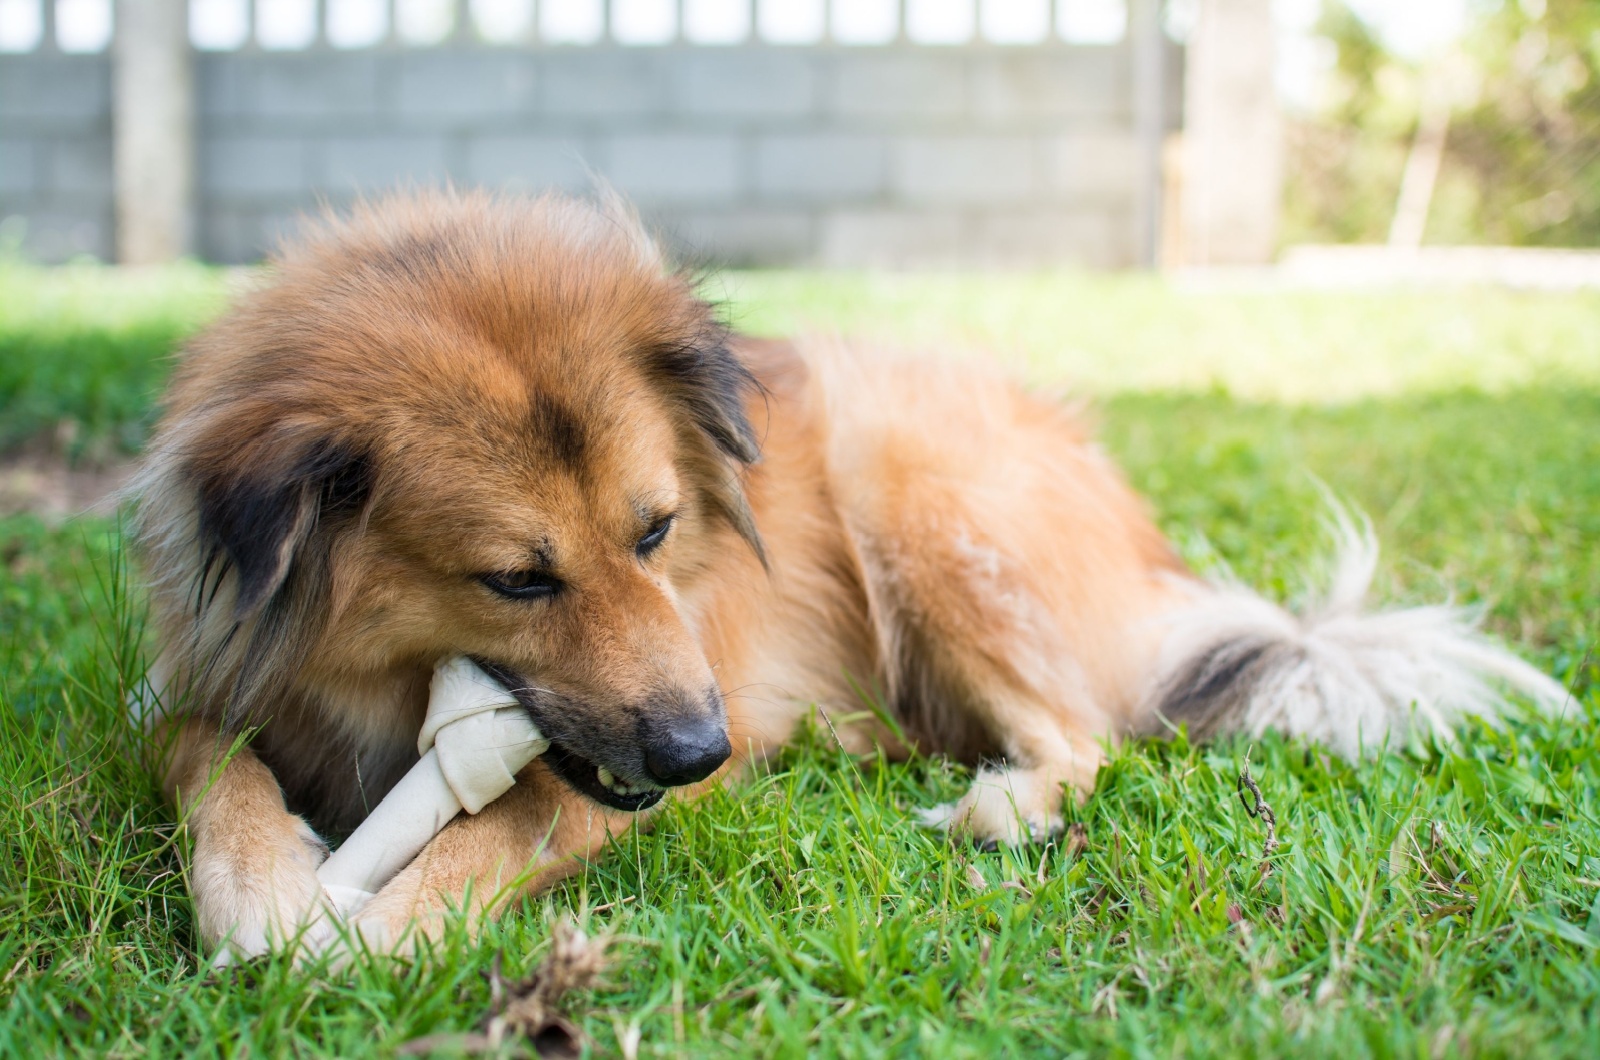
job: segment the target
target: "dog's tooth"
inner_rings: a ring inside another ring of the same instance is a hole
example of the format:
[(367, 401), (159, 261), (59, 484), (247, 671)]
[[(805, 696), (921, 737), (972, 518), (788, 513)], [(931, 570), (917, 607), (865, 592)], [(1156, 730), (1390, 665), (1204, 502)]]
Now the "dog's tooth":
[(601, 785), (605, 787), (615, 789), (616, 785), (615, 777), (607, 767), (600, 765), (597, 769), (597, 776)]

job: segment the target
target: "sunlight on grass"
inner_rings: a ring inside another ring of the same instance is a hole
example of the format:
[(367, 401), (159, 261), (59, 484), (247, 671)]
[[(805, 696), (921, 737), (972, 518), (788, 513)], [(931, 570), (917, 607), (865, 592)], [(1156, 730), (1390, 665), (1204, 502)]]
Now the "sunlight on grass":
[[(1468, 389), (1499, 393), (1525, 386), (1600, 387), (1600, 293), (1540, 294), (1487, 289), (1375, 292), (1184, 291), (1158, 278), (1129, 274), (872, 274), (734, 271), (711, 275), (702, 288), (736, 327), (760, 335), (834, 333), (997, 361), (1050, 388), (1096, 396), (1135, 391), (1221, 391), (1246, 400), (1322, 403)], [(0, 452), (43, 438), (73, 456), (102, 457), (136, 450), (147, 430), (175, 345), (221, 310), (230, 292), (247, 289), (260, 273), (195, 266), (130, 272), (89, 265), (50, 270), (0, 262)]]
[(955, 350), (1002, 358), (1034, 381), (1100, 395), (1127, 391), (1220, 389), (1243, 399), (1323, 403), (1466, 388), (1497, 392), (1528, 385), (1600, 385), (1600, 293), (1551, 295), (1488, 289), (1376, 292), (1198, 290), (1185, 292), (1156, 277), (1067, 273), (1029, 275), (732, 273), (708, 283), (708, 294), (727, 300), (733, 323), (757, 333), (781, 335), (820, 331), (875, 338), (920, 349)]

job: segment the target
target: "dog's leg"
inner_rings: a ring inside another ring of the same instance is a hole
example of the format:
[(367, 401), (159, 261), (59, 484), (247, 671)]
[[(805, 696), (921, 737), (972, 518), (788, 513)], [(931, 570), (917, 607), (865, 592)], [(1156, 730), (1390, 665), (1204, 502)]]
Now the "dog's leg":
[(988, 762), (959, 801), (933, 810), (924, 819), (982, 843), (1015, 844), (1059, 832), (1064, 825), (1063, 802), (1069, 792), (1080, 796), (1091, 790), (1102, 756), (1100, 740), (1113, 726), (1099, 691), (1105, 684), (1082, 660), (1084, 647), (1063, 617), (1061, 578), (1030, 554), (1027, 545), (961, 491), (934, 484), (901, 493), (902, 504), (865, 509), (856, 536), (874, 599), (895, 706), (925, 750), (946, 753), (968, 761)]
[(837, 449), (836, 490), (863, 569), (888, 687), (905, 724), (924, 749), (986, 764), (962, 799), (930, 815), (933, 821), (982, 842), (1013, 844), (1062, 829), (1064, 797), (1089, 793), (1102, 758), (1102, 741), (1121, 732), (1155, 650), (1154, 616), (1177, 565), (1165, 543), (1108, 461), (1091, 448), (1059, 412), (1016, 393), (910, 377), (897, 380), (940, 412), (935, 431), (933, 415), (881, 400), (861, 421), (839, 427), (852, 442)]
[(971, 788), (958, 802), (929, 812), (927, 821), (981, 842), (1011, 845), (1057, 833), (1064, 827), (1063, 798), (1090, 792), (1103, 755), (1099, 739), (1109, 728), (1107, 716), (1055, 613), (1021, 563), (986, 540), (978, 524), (952, 526), (947, 513), (948, 538), (920, 533), (915, 551), (865, 548), (870, 576), (878, 582), (885, 620), (894, 624), (896, 650), (890, 658), (898, 704), (929, 748), (967, 759), (1000, 761), (981, 768)]
[(644, 815), (609, 811), (573, 792), (537, 760), (519, 773), (516, 785), (476, 815), (458, 817), (442, 831), (358, 913), (352, 924), (366, 947), (375, 952), (397, 952), (412, 949), (420, 938), (437, 938), (448, 910), (461, 910), (472, 922), (493, 914), (523, 895), (540, 892), (581, 869), (585, 859), (596, 856), (607, 840), (639, 822)]
[(276, 778), (247, 746), (230, 753), (234, 743), (209, 721), (191, 718), (179, 723), (165, 780), (166, 791), (183, 813), (194, 851), (188, 868), (200, 939), (207, 948), (218, 947), (217, 962), (256, 956), (284, 943), (319, 915), (322, 891), (315, 873), (328, 849), (302, 818), (288, 812)]
[[(987, 844), (1017, 845), (1030, 840), (1041, 840), (1061, 832), (1065, 824), (1062, 810), (1065, 797), (1079, 798), (1091, 791), (1103, 755), (1099, 744), (1085, 735), (1076, 736), (1062, 731), (1045, 731), (1033, 721), (1059, 713), (1048, 704), (991, 700), (988, 711), (1003, 734), (1004, 764), (982, 766), (970, 787), (959, 801), (935, 807), (922, 813), (923, 823)], [(1006, 727), (1008, 719), (1018, 724)]]

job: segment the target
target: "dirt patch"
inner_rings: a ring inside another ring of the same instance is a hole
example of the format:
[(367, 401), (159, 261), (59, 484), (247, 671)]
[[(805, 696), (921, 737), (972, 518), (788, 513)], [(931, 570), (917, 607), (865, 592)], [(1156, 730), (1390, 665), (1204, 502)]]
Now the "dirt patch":
[(116, 493), (130, 478), (134, 465), (131, 460), (90, 467), (71, 467), (59, 457), (20, 455), (0, 458), (0, 518), (29, 512), (52, 522), (61, 522), (80, 515), (111, 516), (116, 510)]

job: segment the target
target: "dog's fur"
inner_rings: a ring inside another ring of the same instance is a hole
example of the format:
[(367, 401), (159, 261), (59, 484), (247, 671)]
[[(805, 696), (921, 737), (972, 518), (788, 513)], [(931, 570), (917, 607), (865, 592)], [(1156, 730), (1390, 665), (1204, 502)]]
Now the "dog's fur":
[[(193, 835), (191, 879), (203, 941), (253, 954), (287, 938), (317, 907), (321, 835), (348, 832), (412, 763), (433, 665), (466, 652), (510, 684), (556, 747), (482, 814), (456, 819), (360, 915), (369, 944), (393, 947), (464, 901), (473, 913), (562, 877), (637, 817), (595, 802), (595, 763), (629, 784), (661, 780), (650, 751), (686, 729), (730, 733), (740, 762), (779, 747), (814, 704), (830, 712), (847, 747), (907, 750), (859, 701), (871, 689), (916, 747), (982, 765), (968, 794), (929, 818), (976, 840), (1015, 843), (1059, 829), (1063, 795), (1091, 790), (1105, 741), (1186, 722), (1196, 734), (1273, 728), (1322, 740), (1345, 754), (1421, 729), (1445, 734), (1462, 711), (1492, 715), (1500, 703), (1481, 676), (1504, 678), (1545, 703), (1561, 690), (1441, 608), (1364, 616), (1359, 606), (1373, 567), (1370, 541), (1355, 533), (1327, 606), (1299, 619), (1237, 587), (1207, 583), (1187, 571), (1120, 476), (1069, 413), (982, 371), (827, 342), (753, 341), (729, 333), (619, 204), (441, 194), (401, 196), (325, 223), (280, 255), (268, 282), (188, 347), (139, 482), (139, 536), (163, 648), (154, 674), (174, 752), (165, 778)], [(506, 598), (505, 585), (532, 581), (552, 591), (531, 599)], [(676, 516), (654, 552), (638, 543)]]

